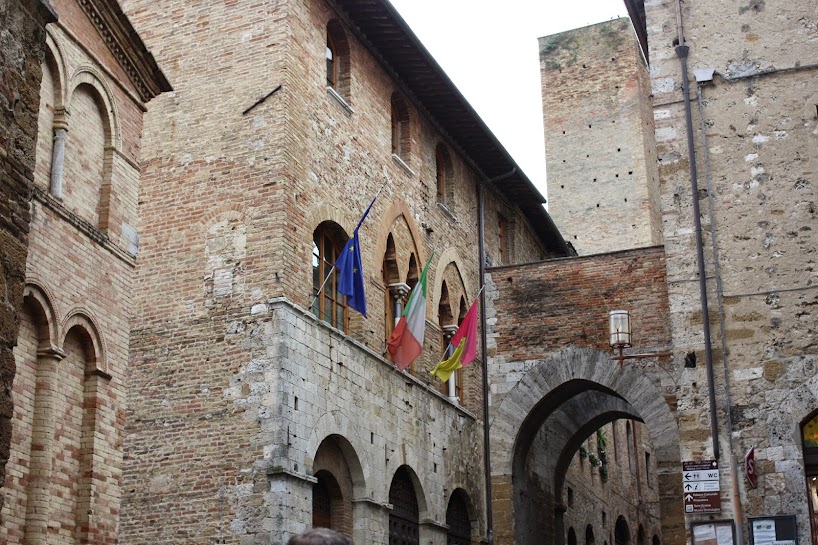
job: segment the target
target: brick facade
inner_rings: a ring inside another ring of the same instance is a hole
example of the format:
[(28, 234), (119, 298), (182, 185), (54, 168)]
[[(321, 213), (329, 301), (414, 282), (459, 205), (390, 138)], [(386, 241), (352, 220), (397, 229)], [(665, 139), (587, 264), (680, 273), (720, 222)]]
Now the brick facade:
[[(131, 0), (124, 5), (175, 84), (175, 92), (153, 102), (146, 118), (140, 218), (141, 240), (124, 449), (128, 457), (124, 488), (122, 538), (129, 543), (270, 543), (312, 526), (313, 491), (334, 480), (332, 524), (361, 543), (388, 543), (391, 480), (401, 466), (412, 476), (423, 543), (446, 543), (445, 517), (449, 500), (456, 493), (468, 498), (473, 539), (486, 535), (482, 462), (482, 356), (463, 371), (463, 399), (451, 401), (429, 372), (442, 355), (441, 327), (457, 320), (479, 292), (477, 184), (484, 184), (487, 249), (493, 262), (528, 262), (552, 254), (526, 209), (538, 195), (516, 200), (507, 186), (521, 179), (488, 181), (481, 158), (462, 151), (469, 143), (449, 136), (458, 128), (427, 112), (436, 105), (420, 100), (420, 80), (407, 77), (400, 65), (381, 60), (395, 51), (377, 50), (358, 26), (373, 22), (358, 12), (365, 3), (298, 0), (274, 3), (243, 1), (202, 11), (195, 4), (181, 3), (159, 17), (155, 1)], [(324, 279), (313, 271), (314, 234), (325, 228), (345, 240), (376, 192), (381, 191), (359, 233), (369, 318), (351, 310), (347, 331), (315, 319), (310, 311), (315, 285)], [(430, 257), (424, 351), (409, 375), (398, 372), (384, 355), (393, 284), (412, 284)], [(336, 86), (328, 88), (326, 53), (329, 34), (342, 69)], [(447, 190), (437, 199), (438, 156), (442, 146), (446, 156)], [(391, 129), (393, 104), (400, 136), (394, 155)], [(507, 219), (501, 240), (498, 217)], [(279, 89), (255, 107), (251, 105), (275, 89)], [(477, 128), (468, 138), (484, 138)]]
[[(40, 99), (41, 64), (43, 60), (45, 41), (45, 25), (57, 19), (47, 1), (12, 0), (0, 6), (0, 26), (3, 36), (0, 49), (0, 101), (2, 113), (0, 117), (0, 250), (0, 292), (4, 293), (0, 312), (0, 483), (5, 482), (7, 462), (10, 456), (13, 411), (12, 386), (16, 372), (13, 349), (17, 343), (25, 281), (25, 267), (29, 244), (30, 203), (34, 174), (35, 145), (37, 141), (37, 115)], [(4, 506), (7, 494), (6, 489), (0, 489), (0, 509)], [(3, 512), (0, 516), (0, 525), (6, 517)]]
[[(681, 480), (679, 470), (679, 433), (674, 414), (678, 385), (669, 356), (626, 363), (621, 367), (610, 359), (607, 331), (607, 310), (629, 309), (636, 336), (633, 341), (640, 351), (663, 352), (671, 346), (664, 250), (658, 247), (490, 269), (488, 303), (491, 403), (492, 478), (494, 489), (496, 543), (529, 543), (541, 534), (556, 543), (565, 543), (571, 527), (582, 541), (590, 524), (597, 543), (607, 540), (620, 515), (626, 520), (635, 542), (639, 525), (650, 539), (655, 534), (665, 543), (682, 543)], [(601, 482), (600, 467), (591, 466), (590, 453), (600, 458), (596, 431), (602, 429), (609, 439), (606, 450), (608, 482)], [(631, 448), (627, 447), (625, 427), (632, 426)], [(585, 447), (588, 459), (582, 460), (577, 451)], [(651, 454), (650, 468), (645, 467), (645, 453)]]
[(14, 355), (17, 371), (13, 385), (14, 404), (10, 454), (4, 481), (7, 492), (0, 537), (3, 542), (33, 544), (116, 543), (122, 466), (121, 442), (133, 267), (136, 250), (136, 196), (138, 189), (138, 154), (143, 108), (148, 99), (168, 86), (116, 3), (55, 0), (52, 5), (61, 20), (44, 28), (41, 47), (29, 48), (40, 56), (30, 61), (42, 74), (32, 112), (30, 201), (24, 209), (31, 212), (24, 288), (21, 284), (20, 333)]

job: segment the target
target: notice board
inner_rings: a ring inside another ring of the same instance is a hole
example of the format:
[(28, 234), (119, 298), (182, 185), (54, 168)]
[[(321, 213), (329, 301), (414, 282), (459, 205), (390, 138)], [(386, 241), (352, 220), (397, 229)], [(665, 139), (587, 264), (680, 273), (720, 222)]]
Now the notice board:
[(750, 542), (751, 545), (795, 545), (798, 543), (797, 538), (797, 527), (795, 515), (783, 515), (785, 516), (753, 517), (749, 518)]

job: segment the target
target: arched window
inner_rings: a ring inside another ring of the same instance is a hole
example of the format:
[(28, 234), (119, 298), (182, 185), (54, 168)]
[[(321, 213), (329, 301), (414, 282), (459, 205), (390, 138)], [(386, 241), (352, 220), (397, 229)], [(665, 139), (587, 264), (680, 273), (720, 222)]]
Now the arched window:
[[(321, 319), (344, 332), (348, 332), (348, 312), (345, 296), (338, 292), (338, 271), (333, 271), (329, 279), (327, 276), (335, 263), (348, 238), (341, 227), (331, 222), (324, 222), (313, 232), (313, 296), (315, 300), (311, 311)], [(320, 296), (316, 297), (321, 289)]]
[(616, 521), (614, 533), (615, 545), (631, 545), (631, 538), (628, 524), (623, 516), (619, 516)]
[(442, 144), (438, 144), (435, 151), (436, 167), (437, 197), (437, 201), (447, 206), (447, 208), (451, 208), (453, 199), (453, 183), (452, 164), (450, 155), (446, 147)]
[(326, 61), (326, 69), (327, 87), (332, 89), (341, 97), (348, 102), (349, 98), (349, 45), (345, 34), (337, 20), (333, 20), (328, 23), (327, 28)]
[(652, 545), (661, 545), (661, 542), (658, 536), (656, 535), (654, 535), (652, 539)]
[(409, 128), (409, 115), (408, 108), (404, 99), (397, 93), (393, 93), (391, 100), (391, 142), (392, 154), (400, 158), (404, 163), (408, 163), (411, 139)]
[(459, 489), (453, 493), (448, 505), (446, 515), (446, 523), (449, 528), (447, 532), (447, 545), (471, 545), (471, 521), (469, 516), (465, 493)]
[(643, 526), (640, 524), (638, 528), (637, 535), (637, 545), (646, 545), (645, 531), (644, 530)]
[(632, 452), (633, 444), (633, 431), (632, 426), (630, 421), (626, 421), (626, 448), (629, 470), (630, 468), (631, 473), (635, 473), (635, 459)]
[(567, 545), (577, 545), (577, 539), (575, 531), (573, 527), (569, 527), (567, 537)]
[(389, 494), (389, 502), (393, 507), (389, 517), (389, 545), (419, 545), (419, 509), (415, 489), (408, 471), (404, 467), (400, 467), (396, 472), (391, 484)]
[(592, 525), (588, 524), (586, 528), (585, 537), (585, 544), (588, 545), (595, 545), (595, 541), (593, 529)]
[(74, 90), (71, 100), (71, 126), (66, 136), (63, 197), (67, 206), (74, 212), (94, 225), (99, 227), (101, 215), (100, 207), (106, 156), (105, 151), (109, 141), (104, 114), (104, 104), (96, 88), (87, 83), (82, 83)]

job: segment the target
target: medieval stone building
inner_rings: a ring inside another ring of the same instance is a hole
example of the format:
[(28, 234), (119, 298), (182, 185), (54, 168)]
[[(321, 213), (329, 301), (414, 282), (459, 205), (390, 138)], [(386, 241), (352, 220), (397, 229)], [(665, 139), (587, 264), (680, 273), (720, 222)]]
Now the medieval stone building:
[[(13, 109), (23, 114), (21, 128), (10, 132), (7, 174), (16, 172), (25, 189), (11, 194), (13, 204), (6, 210), (21, 234), (28, 230), (28, 252), (3, 246), (3, 256), (25, 257), (25, 284), (18, 284), (18, 268), (9, 266), (6, 295), (20, 300), (19, 333), (14, 354), (17, 374), (4, 372), (4, 380), (13, 384), (13, 425), (4, 485), (5, 502), (0, 537), (4, 543), (50, 544), (115, 543), (121, 494), (122, 454), (121, 444), (131, 308), (132, 278), (138, 245), (136, 227), (141, 121), (146, 101), (170, 87), (115, 1), (82, 2), (55, 0), (48, 6), (29, 1), (29, 28), (17, 27), (24, 19), (15, 13), (17, 2), (3, 3), (3, 29), (24, 30), (26, 42), (10, 43), (5, 53), (12, 61), (35, 89), (16, 89), (23, 101)], [(28, 178), (21, 166), (31, 163)], [(49, 14), (52, 7), (60, 21)]]
[[(124, 5), (176, 90), (153, 101), (146, 117), (140, 202), (140, 239), (124, 449), (126, 457), (120, 539), (126, 543), (277, 543), (312, 525), (330, 526), (351, 535), (357, 543), (470, 543), (486, 535), (482, 388), (483, 355), (444, 385), (429, 374), (480, 288), (480, 229), (483, 222), (487, 263), (528, 263), (568, 251), (542, 207), (542, 198), (388, 3), (377, 0), (232, 2), (216, 5), (130, 0)], [(410, 290), (429, 261), (424, 353), (407, 372), (400, 372), (389, 360), (384, 346)], [(331, 267), (375, 194), (378, 198), (358, 231), (367, 300), (367, 319), (346, 305)]]
[[(636, 248), (653, 243), (637, 236), (622, 241), (617, 235), (634, 232), (632, 222), (618, 213), (630, 206), (630, 197), (654, 190), (650, 179), (606, 175), (610, 166), (622, 171), (623, 166), (609, 159), (632, 148), (626, 143), (640, 140), (637, 127), (655, 124), (655, 152), (650, 143), (624, 162), (656, 162), (666, 277), (667, 310), (655, 318), (668, 324), (667, 344), (649, 336), (653, 321), (642, 316), (646, 302), (634, 299), (628, 303), (639, 338), (637, 351), (662, 352), (670, 347), (670, 358), (636, 360), (654, 385), (636, 394), (662, 396), (677, 425), (677, 452), (669, 457), (661, 444), (667, 428), (638, 410), (650, 434), (657, 464), (665, 542), (709, 543), (723, 529), (719, 542), (761, 542), (765, 539), (815, 544), (816, 410), (816, 367), (815, 216), (815, 139), (818, 116), (813, 58), (817, 31), (805, 14), (816, 11), (812, 2), (753, 2), (737, 5), (691, 1), (686, 2), (627, 2), (645, 62), (628, 72), (620, 69), (622, 51), (633, 51), (634, 35), (617, 21), (540, 39), (552, 211), (569, 233), (587, 225), (586, 215), (575, 225), (559, 206), (592, 214), (597, 206), (567, 187), (593, 188), (605, 221), (613, 242)], [(598, 93), (600, 78), (608, 78), (601, 101), (627, 89), (641, 89), (649, 76), (651, 93), (640, 98), (652, 106), (652, 120), (637, 106), (608, 121), (607, 148), (599, 146), (597, 131), (601, 117), (587, 105), (589, 94)], [(681, 492), (682, 461), (716, 461), (719, 477), (705, 509)], [(579, 233), (577, 245), (585, 253), (606, 252), (605, 238)], [(668, 532), (667, 516), (684, 517), (685, 534)], [(754, 447), (756, 483), (747, 478), (744, 457)], [(617, 258), (617, 254), (599, 254), (583, 258), (602, 264)], [(619, 304), (608, 297), (616, 291), (604, 290), (606, 311)], [(535, 368), (520, 379), (517, 388), (532, 379)], [(588, 166), (580, 171), (570, 164), (585, 160)], [(602, 61), (613, 69), (603, 76)], [(633, 268), (621, 278), (635, 279)], [(569, 539), (564, 528), (557, 541)]]

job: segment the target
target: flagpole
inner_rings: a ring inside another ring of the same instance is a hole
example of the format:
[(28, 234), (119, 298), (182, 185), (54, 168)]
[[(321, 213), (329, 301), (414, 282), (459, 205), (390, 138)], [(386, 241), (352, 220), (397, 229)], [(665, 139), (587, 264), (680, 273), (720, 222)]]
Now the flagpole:
[(324, 280), (311, 303), (308, 310), (312, 309), (325, 286), (329, 279), (335, 269), (334, 264), (326, 276)]

